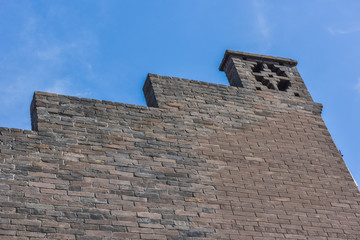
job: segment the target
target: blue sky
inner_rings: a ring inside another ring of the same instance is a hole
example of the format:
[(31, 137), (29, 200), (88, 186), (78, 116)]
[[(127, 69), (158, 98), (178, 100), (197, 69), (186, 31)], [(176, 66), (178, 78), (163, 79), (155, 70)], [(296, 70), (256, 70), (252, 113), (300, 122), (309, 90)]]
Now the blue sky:
[(360, 184), (360, 47), (360, 0), (308, 0), (300, 1), (278, 0), (137, 0), (106, 0), (102, 1), (60, 0), (46, 1), (0, 0), (0, 126), (26, 129), (30, 129), (29, 105), (35, 90), (135, 104), (146, 105), (141, 89), (148, 72), (152, 73), (186, 78), (228, 85), (225, 74), (217, 70), (226, 49), (285, 57), (299, 60), (298, 68), (313, 98), (317, 102), (324, 104), (323, 117), (354, 178)]

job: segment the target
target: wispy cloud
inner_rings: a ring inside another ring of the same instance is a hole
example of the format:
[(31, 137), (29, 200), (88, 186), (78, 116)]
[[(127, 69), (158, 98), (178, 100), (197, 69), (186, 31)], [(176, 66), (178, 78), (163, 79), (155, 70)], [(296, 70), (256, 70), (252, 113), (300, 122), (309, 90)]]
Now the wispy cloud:
[(355, 84), (355, 88), (360, 94), (360, 78), (359, 76), (356, 86)]
[(69, 92), (69, 88), (71, 84), (70, 80), (68, 79), (59, 79), (54, 81), (53, 80), (53, 85), (45, 89), (46, 92), (48, 92), (60, 94), (67, 94)]
[(260, 33), (264, 38), (268, 39), (270, 36), (270, 27), (267, 22), (266, 15), (261, 12), (260, 11), (257, 15), (257, 19), (258, 29)]
[(265, 13), (266, 9), (266, 4), (264, 1), (258, 0), (253, 0), (254, 10), (255, 8), (256, 20), (256, 29), (260, 35), (261, 35), (262, 39), (266, 41), (268, 45), (270, 44), (271, 30), (271, 26), (269, 23), (269, 21)]
[[(92, 67), (92, 56), (97, 48), (97, 37), (88, 29), (77, 29), (64, 36), (55, 31), (53, 27), (48, 23), (48, 19), (40, 15), (29, 6), (22, 13), (19, 22), (19, 26), (14, 33), (13, 37), (17, 41), (3, 44), (0, 49), (2, 53), (0, 57), (0, 97), (1, 115), (3, 111), (8, 111), (12, 109), (28, 109), (33, 92), (37, 90), (69, 95), (73, 95), (86, 97), (90, 97), (90, 92), (87, 87), (87, 81), (96, 81), (97, 76)], [(18, 111), (10, 114), (17, 114), (16, 119), (28, 119), (28, 112), (22, 112)], [(7, 126), (23, 128), (29, 128), (29, 126), (23, 126), (22, 123), (5, 123), (0, 126)]]
[(330, 27), (327, 28), (328, 32), (332, 35), (345, 35), (354, 33), (359, 32), (360, 32), (360, 28), (359, 26), (355, 26), (350, 28), (344, 29), (337, 29)]
[(72, 79), (63, 78), (61, 79), (57, 79), (52, 82), (52, 85), (45, 89), (44, 91), (52, 93), (60, 94), (65, 95), (69, 95), (81, 97), (88, 97), (91, 95), (91, 91), (90, 91), (87, 89), (86, 89), (79, 91), (75, 90), (74, 85), (71, 80)]

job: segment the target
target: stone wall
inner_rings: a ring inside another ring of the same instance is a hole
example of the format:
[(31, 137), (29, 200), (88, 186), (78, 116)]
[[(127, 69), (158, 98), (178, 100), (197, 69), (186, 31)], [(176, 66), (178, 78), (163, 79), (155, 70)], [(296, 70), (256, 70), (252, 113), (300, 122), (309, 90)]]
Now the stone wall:
[(299, 74), (294, 60), (231, 51), (227, 51), (219, 69), (226, 73), (231, 86), (226, 86), (149, 74), (144, 84), (144, 92), (148, 107), (45, 93), (36, 91), (31, 106), (32, 131), (0, 128), (0, 239), (234, 239), (358, 239), (360, 235), (360, 194), (321, 117), (322, 104), (314, 103)]

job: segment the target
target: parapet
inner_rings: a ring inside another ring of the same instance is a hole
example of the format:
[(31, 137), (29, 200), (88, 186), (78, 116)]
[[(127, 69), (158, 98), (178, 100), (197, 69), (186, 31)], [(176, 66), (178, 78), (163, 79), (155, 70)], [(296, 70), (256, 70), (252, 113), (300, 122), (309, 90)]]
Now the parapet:
[(228, 76), (229, 86), (149, 74), (143, 88), (147, 106), (141, 106), (40, 92), (35, 92), (31, 107), (32, 131), (0, 128), (0, 239), (75, 239), (79, 240), (100, 239), (237, 239), (262, 240), (291, 239), (357, 239), (360, 234), (360, 194), (321, 117), (322, 105), (313, 101), (297, 69), (295, 60), (231, 51), (227, 51), (219, 68)]
[(270, 107), (275, 106), (273, 110), (285, 109), (289, 107), (311, 111), (320, 115), (322, 109), (322, 105), (314, 102), (311, 97), (296, 67), (297, 61), (291, 59), (267, 56), (227, 50), (221, 63), (219, 69), (225, 72), (229, 82), (230, 86), (226, 86), (170, 77), (161, 76), (153, 74), (148, 75), (143, 88), (146, 101), (149, 107), (168, 107), (168, 103), (175, 103), (196, 107), (197, 99), (206, 98), (209, 103), (213, 100), (233, 102), (239, 104), (250, 98)]

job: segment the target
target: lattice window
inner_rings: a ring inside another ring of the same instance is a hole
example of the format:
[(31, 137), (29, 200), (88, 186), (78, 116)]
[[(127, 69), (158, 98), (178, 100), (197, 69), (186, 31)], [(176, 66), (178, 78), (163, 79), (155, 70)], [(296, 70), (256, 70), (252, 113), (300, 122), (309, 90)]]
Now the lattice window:
[[(253, 75), (254, 75), (256, 80), (264, 86), (265, 86), (269, 89), (282, 91), (286, 91), (291, 85), (290, 79), (289, 78), (285, 72), (278, 67), (273, 64), (269, 63), (258, 62), (252, 67)], [(261, 89), (261, 87), (256, 87), (257, 91)]]

